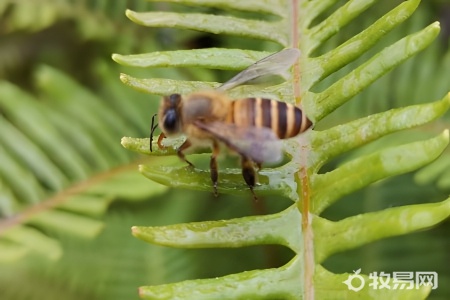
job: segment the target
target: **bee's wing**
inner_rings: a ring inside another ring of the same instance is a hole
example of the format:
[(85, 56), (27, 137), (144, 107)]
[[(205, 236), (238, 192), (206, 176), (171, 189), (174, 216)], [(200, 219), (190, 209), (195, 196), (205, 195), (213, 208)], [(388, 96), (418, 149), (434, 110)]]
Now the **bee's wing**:
[(298, 59), (300, 55), (300, 50), (295, 48), (288, 48), (268, 56), (258, 61), (242, 71), (232, 78), (220, 86), (217, 90), (222, 91), (228, 90), (251, 80), (267, 75), (280, 75), (284, 77), (286, 72)]
[(247, 157), (257, 163), (264, 163), (262, 162), (275, 163), (281, 161), (283, 152), (282, 142), (271, 129), (263, 127), (264, 128), (254, 127), (241, 127), (234, 124), (218, 122), (205, 123), (198, 121), (194, 122), (194, 124), (201, 129), (208, 132), (231, 149), (242, 155)]

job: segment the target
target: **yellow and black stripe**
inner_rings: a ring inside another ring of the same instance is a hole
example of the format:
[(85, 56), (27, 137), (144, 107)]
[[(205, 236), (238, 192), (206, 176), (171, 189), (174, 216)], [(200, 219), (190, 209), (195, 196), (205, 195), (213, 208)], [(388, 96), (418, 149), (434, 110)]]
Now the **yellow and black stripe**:
[(237, 126), (248, 127), (252, 126), (257, 127), (265, 127), (269, 128), (281, 139), (291, 138), (306, 130), (313, 124), (298, 107), (284, 102), (262, 98), (246, 98), (243, 99), (232, 101), (227, 121), (236, 124)]

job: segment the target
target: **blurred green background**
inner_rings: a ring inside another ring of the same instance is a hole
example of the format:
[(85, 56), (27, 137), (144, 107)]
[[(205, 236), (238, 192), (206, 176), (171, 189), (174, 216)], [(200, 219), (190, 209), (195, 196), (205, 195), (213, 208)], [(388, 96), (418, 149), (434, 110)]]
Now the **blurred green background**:
[[(159, 97), (136, 92), (119, 81), (119, 73), (125, 73), (144, 78), (156, 77), (189, 80), (224, 81), (233, 76), (232, 72), (198, 69), (162, 69), (140, 70), (119, 66), (111, 60), (111, 53), (134, 54), (155, 51), (215, 47), (276, 51), (278, 46), (269, 42), (164, 28), (154, 29), (137, 26), (125, 17), (125, 8), (140, 11), (171, 10), (179, 12), (195, 11), (237, 15), (252, 18), (271, 18), (252, 14), (140, 1), (0, 0), (0, 299), (138, 299), (137, 286), (167, 283), (188, 279), (216, 277), (245, 270), (282, 265), (292, 257), (292, 252), (280, 247), (253, 247), (241, 249), (180, 250), (149, 245), (132, 237), (129, 228), (134, 225), (163, 225), (186, 222), (229, 218), (280, 211), (290, 205), (290, 200), (277, 197), (263, 198), (264, 207), (255, 207), (250, 197), (222, 196), (215, 198), (209, 193), (165, 189), (147, 180), (137, 172), (137, 163), (178, 164), (177, 158), (142, 158), (121, 148), (120, 137), (148, 137), (151, 117), (157, 110)], [(320, 129), (391, 108), (441, 99), (450, 88), (450, 1), (436, 0), (422, 3), (413, 17), (383, 40), (378, 49), (437, 20), (441, 22), (441, 34), (431, 47), (383, 78), (316, 126)], [(450, 299), (450, 221), (430, 230), (385, 240), (333, 256), (324, 266), (335, 273), (350, 272), (359, 268), (366, 274), (375, 271), (435, 271), (439, 273), (439, 288), (431, 293), (430, 299)], [(336, 203), (322, 215), (335, 221), (359, 213), (408, 204), (440, 201), (448, 197), (450, 186), (445, 167), (420, 186), (414, 174), (407, 174), (377, 183)], [(323, 172), (360, 153), (400, 140), (405, 141), (433, 135), (450, 126), (449, 115), (430, 126), (389, 137), (339, 158), (326, 166)], [(344, 31), (333, 37), (321, 51), (336, 47), (401, 1), (379, 1)], [(450, 152), (446, 151), (437, 166), (449, 166)], [(198, 155), (193, 160), (207, 168), (207, 155)], [(342, 70), (330, 78), (330, 82), (346, 72)], [(17, 246), (26, 240), (27, 247)]]

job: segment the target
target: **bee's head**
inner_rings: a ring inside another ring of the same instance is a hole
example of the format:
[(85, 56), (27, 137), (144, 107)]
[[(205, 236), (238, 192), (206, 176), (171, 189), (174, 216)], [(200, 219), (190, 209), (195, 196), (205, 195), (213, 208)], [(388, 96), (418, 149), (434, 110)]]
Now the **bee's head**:
[(180, 134), (182, 129), (182, 120), (180, 110), (181, 112), (181, 101), (182, 99), (180, 94), (172, 94), (169, 96), (164, 96), (160, 106), (159, 113), (159, 125), (166, 136), (172, 136)]

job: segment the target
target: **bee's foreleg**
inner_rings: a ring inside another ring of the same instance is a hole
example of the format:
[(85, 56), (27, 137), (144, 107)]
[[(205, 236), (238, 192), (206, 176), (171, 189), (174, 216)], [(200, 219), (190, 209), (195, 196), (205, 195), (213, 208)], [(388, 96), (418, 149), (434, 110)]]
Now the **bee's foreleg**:
[(184, 154), (183, 151), (184, 151), (190, 147), (192, 145), (190, 141), (188, 140), (186, 140), (177, 150), (177, 154), (180, 159), (185, 162), (189, 164), (189, 166), (194, 167), (194, 165), (186, 159)]
[(253, 195), (255, 201), (257, 201), (258, 200), (256, 195), (255, 194), (253, 189), (256, 183), (256, 171), (255, 173), (253, 162), (246, 157), (242, 155), (242, 174), (245, 181), (249, 187)]
[[(157, 144), (160, 149), (165, 149), (165, 147), (166, 146), (162, 145), (162, 140), (166, 137), (164, 133), (161, 133), (158, 138), (157, 143)], [(150, 143), (152, 142), (151, 140)]]
[(211, 179), (213, 184), (214, 194), (217, 198), (218, 194), (217, 190), (218, 176), (217, 157), (220, 153), (220, 149), (219, 144), (215, 141), (213, 141), (213, 146), (211, 158), (210, 163), (210, 173)]

